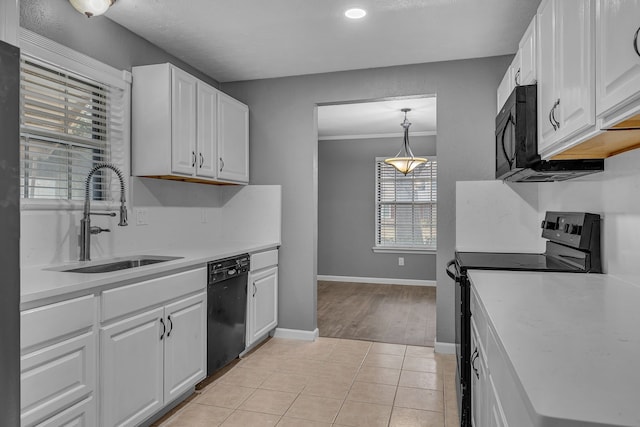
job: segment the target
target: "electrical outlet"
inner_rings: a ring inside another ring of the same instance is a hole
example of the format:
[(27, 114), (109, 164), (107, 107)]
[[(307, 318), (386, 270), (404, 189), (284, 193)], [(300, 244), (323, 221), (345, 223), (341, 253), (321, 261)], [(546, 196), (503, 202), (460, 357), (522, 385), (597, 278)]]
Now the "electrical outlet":
[(207, 210), (204, 208), (202, 208), (201, 213), (201, 223), (207, 223), (208, 221)]
[(404, 257), (398, 257), (398, 264), (399, 266), (403, 266), (405, 265), (404, 261)]
[(136, 225), (140, 226), (141, 225), (148, 225), (148, 213), (146, 208), (135, 208), (134, 210), (136, 221)]

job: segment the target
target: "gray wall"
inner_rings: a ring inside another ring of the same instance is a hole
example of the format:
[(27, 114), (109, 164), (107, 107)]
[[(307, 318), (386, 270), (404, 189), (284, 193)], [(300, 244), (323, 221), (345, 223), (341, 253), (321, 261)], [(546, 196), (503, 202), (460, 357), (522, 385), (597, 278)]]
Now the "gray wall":
[(134, 66), (169, 62), (216, 87), (220, 87), (218, 82), (116, 23), (103, 16), (88, 18), (76, 11), (70, 4), (68, 0), (20, 0), (20, 25), (25, 28), (98, 60), (118, 69), (129, 70)]
[[(318, 141), (318, 275), (427, 280), (436, 280), (436, 254), (406, 254), (374, 253), (371, 248), (375, 245), (375, 158), (394, 155), (400, 147), (401, 137), (395, 138), (338, 140)], [(417, 155), (432, 156), (436, 155), (436, 136), (411, 137), (410, 142), (413, 152)], [(398, 266), (398, 255), (405, 258), (405, 266)]]
[(438, 123), (437, 151), (439, 164), (438, 247), (436, 262), (437, 298), (437, 341), (454, 343), (454, 286), (444, 270), (445, 263), (453, 257), (455, 240), (455, 181), (461, 180), (493, 179), (494, 151), (493, 145), (494, 121), (496, 113), (496, 89), (512, 56), (402, 66), (222, 84), (223, 89), (250, 106), (250, 148), (251, 182), (257, 184), (281, 184), (283, 189), (282, 243), (280, 262), (280, 308), (279, 327), (313, 331), (316, 327), (317, 196), (318, 154), (316, 104), (378, 99), (386, 97), (437, 94), (438, 99), (437, 111)]

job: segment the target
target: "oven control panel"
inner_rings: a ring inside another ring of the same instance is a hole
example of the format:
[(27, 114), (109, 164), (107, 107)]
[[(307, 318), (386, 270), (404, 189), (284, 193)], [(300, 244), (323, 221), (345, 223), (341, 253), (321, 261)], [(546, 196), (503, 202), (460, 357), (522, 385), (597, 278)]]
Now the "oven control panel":
[(578, 249), (589, 250), (596, 239), (599, 246), (600, 239), (599, 232), (600, 216), (596, 214), (576, 212), (547, 212), (542, 223), (542, 237), (554, 242), (569, 246)]

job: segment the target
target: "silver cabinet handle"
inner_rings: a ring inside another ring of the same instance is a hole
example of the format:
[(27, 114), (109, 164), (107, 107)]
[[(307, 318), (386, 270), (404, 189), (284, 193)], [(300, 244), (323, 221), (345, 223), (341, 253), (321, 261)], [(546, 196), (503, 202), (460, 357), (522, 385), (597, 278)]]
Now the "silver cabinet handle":
[(640, 51), (638, 45), (638, 36), (640, 32), (640, 26), (636, 31), (634, 37), (633, 43), (634, 49), (637, 55), (640, 56)]
[(204, 158), (202, 154), (203, 153), (199, 153), (200, 161), (199, 167), (202, 168), (204, 160)]
[(519, 86), (520, 84), (520, 76), (521, 72), (520, 67), (515, 74), (514, 78), (514, 82), (516, 86)]
[(220, 165), (221, 163), (220, 169), (220, 171), (221, 173), (224, 167), (224, 162), (222, 158), (220, 156)]
[(471, 361), (472, 369), (473, 369), (477, 379), (479, 379), (479, 375), (478, 370), (475, 365), (475, 362), (479, 356), (479, 352), (477, 348), (478, 347), (476, 347), (473, 354), (472, 353)]
[(192, 167), (195, 167), (196, 161), (196, 156), (195, 151), (192, 151)]
[(257, 289), (256, 284), (257, 283), (253, 282), (253, 295), (252, 295), (254, 298), (257, 292)]
[(169, 314), (168, 319), (170, 326), (170, 328), (168, 332), (167, 333), (167, 338), (171, 336), (170, 335), (173, 329), (173, 325), (172, 320), (170, 315)]
[(555, 111), (557, 107), (558, 107), (560, 103), (560, 99), (557, 99), (551, 111), (551, 117), (555, 123), (555, 128), (557, 129), (555, 130), (560, 129), (560, 124), (556, 118), (555, 115)]
[(552, 109), (550, 109), (548, 116), (548, 118), (555, 132), (557, 129), (556, 124), (554, 122), (551, 116), (554, 108), (556, 107), (552, 107)]
[(160, 337), (160, 340), (163, 340), (166, 330), (166, 326), (164, 322), (163, 318), (159, 318), (160, 322), (162, 325), (162, 333)]

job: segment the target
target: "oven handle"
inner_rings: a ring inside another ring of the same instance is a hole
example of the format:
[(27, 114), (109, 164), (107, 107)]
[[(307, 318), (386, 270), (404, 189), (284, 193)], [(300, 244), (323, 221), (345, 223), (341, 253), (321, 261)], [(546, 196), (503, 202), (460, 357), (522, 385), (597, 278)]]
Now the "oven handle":
[(450, 268), (453, 264), (455, 267), (455, 259), (453, 259), (447, 263), (446, 267), (446, 271), (448, 276), (455, 281), (457, 281), (458, 280), (457, 276), (457, 270), (456, 268), (456, 273), (453, 273), (450, 269)]

